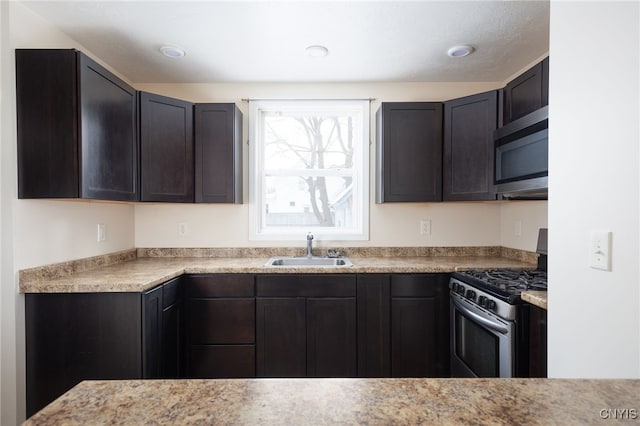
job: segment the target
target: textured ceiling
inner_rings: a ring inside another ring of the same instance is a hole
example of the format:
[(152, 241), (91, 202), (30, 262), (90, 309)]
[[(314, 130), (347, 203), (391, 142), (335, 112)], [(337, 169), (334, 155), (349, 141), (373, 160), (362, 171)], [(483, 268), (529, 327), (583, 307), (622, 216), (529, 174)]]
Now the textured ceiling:
[[(442, 81), (461, 82), (502, 81), (548, 51), (549, 37), (549, 1), (378, 1), (374, 2), (352, 1), (333, 2), (327, 1), (226, 1), (55, 1), (21, 1), (23, 5), (53, 24), (135, 83), (274, 82), (399, 82)], [(451, 58), (446, 55), (447, 48), (457, 44), (469, 44), (477, 50), (466, 58)], [(179, 59), (165, 58), (158, 50), (164, 44), (179, 45), (187, 51), (187, 55)], [(330, 49), (327, 58), (313, 58), (305, 55), (305, 47), (320, 44)]]

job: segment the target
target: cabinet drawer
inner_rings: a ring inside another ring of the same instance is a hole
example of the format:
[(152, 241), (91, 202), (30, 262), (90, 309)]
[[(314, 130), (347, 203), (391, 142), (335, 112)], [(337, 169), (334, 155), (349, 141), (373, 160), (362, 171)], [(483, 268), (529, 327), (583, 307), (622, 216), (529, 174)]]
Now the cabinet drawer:
[(188, 362), (188, 378), (232, 378), (255, 377), (255, 345), (194, 345), (189, 347)]
[(321, 274), (317, 275), (299, 274), (297, 275), (265, 275), (256, 277), (256, 292), (257, 296), (266, 297), (356, 297), (356, 275), (335, 275)]
[(193, 299), (188, 301), (187, 307), (189, 330), (189, 343), (194, 344), (242, 344), (255, 343), (255, 299)]
[(166, 308), (176, 303), (180, 298), (180, 286), (181, 278), (179, 277), (171, 280), (167, 282), (163, 285), (163, 308)]
[(190, 275), (186, 276), (186, 297), (191, 298), (205, 298), (228, 297), (253, 297), (255, 293), (254, 288), (254, 275), (248, 274), (208, 274), (204, 275)]
[(448, 274), (409, 274), (405, 275), (392, 275), (391, 282), (391, 297), (435, 297), (440, 295), (448, 289)]

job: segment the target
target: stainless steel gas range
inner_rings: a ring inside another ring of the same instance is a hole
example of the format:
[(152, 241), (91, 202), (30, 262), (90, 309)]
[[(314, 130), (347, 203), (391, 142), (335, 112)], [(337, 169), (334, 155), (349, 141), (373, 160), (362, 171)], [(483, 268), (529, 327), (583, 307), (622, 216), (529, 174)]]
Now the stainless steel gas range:
[(529, 305), (521, 301), (520, 294), (523, 290), (547, 290), (547, 229), (540, 229), (537, 252), (540, 254), (537, 269), (513, 270), (508, 269), (476, 270), (453, 273), (449, 283), (451, 306), (451, 369), (452, 377), (528, 377), (528, 347)]

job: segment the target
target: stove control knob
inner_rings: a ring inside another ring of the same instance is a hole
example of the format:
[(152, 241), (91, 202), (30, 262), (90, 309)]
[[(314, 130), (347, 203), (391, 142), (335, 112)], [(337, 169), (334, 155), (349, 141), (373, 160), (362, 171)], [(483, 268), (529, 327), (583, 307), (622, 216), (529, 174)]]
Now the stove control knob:
[(454, 293), (457, 292), (457, 287), (458, 289), (459, 284), (455, 282), (454, 281), (451, 285), (451, 289)]
[(479, 296), (478, 300), (478, 304), (482, 307), (484, 307), (487, 300), (487, 297), (485, 296)]
[(461, 295), (464, 295), (465, 293), (465, 287), (461, 285), (458, 285), (457, 289), (457, 293)]
[(497, 307), (497, 305), (495, 301), (490, 299), (487, 299), (485, 306), (487, 309), (495, 311)]
[(472, 290), (467, 290), (466, 294), (466, 298), (471, 300), (475, 300), (476, 296), (476, 292)]

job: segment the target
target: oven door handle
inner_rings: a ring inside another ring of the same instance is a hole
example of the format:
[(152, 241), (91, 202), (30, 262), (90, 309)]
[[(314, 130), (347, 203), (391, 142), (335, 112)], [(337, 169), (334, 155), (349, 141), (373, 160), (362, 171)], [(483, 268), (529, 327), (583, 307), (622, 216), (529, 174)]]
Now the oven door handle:
[(502, 324), (495, 322), (485, 318), (478, 314), (470, 310), (466, 307), (460, 302), (454, 298), (452, 298), (452, 301), (462, 314), (492, 330), (496, 331), (502, 334), (506, 334), (510, 331), (507, 327)]

